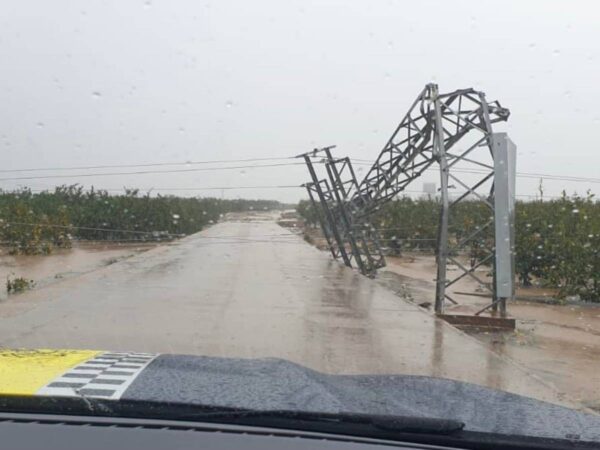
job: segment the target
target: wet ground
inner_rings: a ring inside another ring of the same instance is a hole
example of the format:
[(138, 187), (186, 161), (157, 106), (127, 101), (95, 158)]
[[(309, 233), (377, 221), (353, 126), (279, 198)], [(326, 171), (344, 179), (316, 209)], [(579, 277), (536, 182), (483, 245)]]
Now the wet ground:
[[(480, 332), (471, 334), (495, 352), (509, 357), (524, 366), (539, 378), (590, 408), (600, 412), (600, 335), (600, 304), (559, 305), (528, 301), (516, 301), (508, 305), (508, 315), (517, 319), (517, 329), (513, 332)], [(432, 300), (434, 293), (435, 261), (432, 255), (408, 255), (402, 258), (388, 258), (387, 277), (383, 273), (382, 280), (392, 286), (400, 286), (400, 294), (408, 294), (416, 304)], [(447, 305), (446, 313), (472, 314), (490, 302), (489, 298), (460, 294), (468, 292), (485, 293), (476, 282), (466, 277), (451, 289), (451, 296), (459, 301), (459, 305)], [(548, 296), (549, 292), (535, 288), (518, 290), (519, 297), (529, 296), (538, 299)], [(389, 272), (401, 276), (398, 280), (388, 278)], [(488, 269), (483, 268), (478, 274), (484, 279)]]
[(284, 358), (324, 372), (340, 374), (406, 374), (436, 376), (476, 383), (556, 403), (579, 406), (566, 395), (559, 393), (546, 381), (413, 304), (404, 300), (379, 283), (343, 266), (290, 231), (277, 225), (275, 216), (256, 214), (250, 217), (235, 217), (170, 245), (157, 247), (90, 272), (0, 301), (0, 347), (103, 349), (253, 358), (262, 357)]
[(74, 241), (72, 249), (56, 249), (49, 255), (10, 255), (6, 248), (0, 248), (0, 279), (3, 283), (0, 287), (0, 299), (5, 299), (7, 295), (6, 288), (4, 281), (10, 278), (22, 277), (33, 281), (38, 288), (72, 277), (77, 276), (104, 266), (109, 265), (156, 246), (156, 244), (148, 243), (111, 243), (88, 241), (83, 242)]

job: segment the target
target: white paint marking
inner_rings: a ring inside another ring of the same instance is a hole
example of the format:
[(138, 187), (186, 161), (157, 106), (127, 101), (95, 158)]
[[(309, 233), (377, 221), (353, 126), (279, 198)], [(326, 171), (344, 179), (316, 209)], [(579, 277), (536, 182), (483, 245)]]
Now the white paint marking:
[[(49, 396), (100, 398), (118, 400), (137, 377), (159, 354), (124, 353), (106, 352), (79, 364), (55, 379), (37, 391), (36, 395)], [(53, 383), (76, 383), (82, 386), (74, 387), (53, 387)], [(122, 381), (122, 384), (98, 383), (93, 380), (107, 380)], [(63, 375), (70, 374), (83, 374), (91, 374), (90, 378), (70, 377)], [(103, 374), (107, 371), (112, 372), (116, 371), (125, 373), (121, 375)], [(128, 359), (145, 360), (142, 362), (127, 362)], [(99, 361), (103, 364), (93, 364)], [(92, 390), (101, 390), (96, 393)]]

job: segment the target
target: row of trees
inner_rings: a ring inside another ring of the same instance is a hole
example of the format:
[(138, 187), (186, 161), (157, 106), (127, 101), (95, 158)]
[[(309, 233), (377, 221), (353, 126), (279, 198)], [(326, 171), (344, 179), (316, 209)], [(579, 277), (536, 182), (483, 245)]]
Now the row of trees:
[[(558, 289), (560, 296), (577, 295), (587, 300), (600, 302), (600, 203), (590, 193), (586, 196), (568, 196), (564, 193), (561, 198), (549, 201), (518, 201), (516, 205), (515, 229), (516, 249), (515, 261), (518, 278), (523, 285), (530, 285), (534, 279), (544, 286)], [(436, 199), (413, 199), (405, 197), (393, 201), (381, 208), (373, 219), (373, 225), (380, 230), (383, 245), (392, 247), (395, 242), (401, 249), (435, 251), (440, 205)], [(457, 204), (451, 215), (449, 228), (451, 241), (458, 242), (491, 219), (489, 208), (481, 202), (469, 201)], [(492, 227), (467, 249), (473, 265), (481, 256), (483, 247), (492, 245)], [(318, 217), (308, 201), (302, 201), (297, 210), (307, 223), (316, 225)]]
[(213, 198), (189, 198), (144, 194), (134, 189), (125, 191), (124, 195), (109, 195), (107, 191), (86, 190), (77, 185), (57, 187), (54, 191), (35, 193), (28, 189), (9, 192), (0, 192), (0, 241), (9, 247), (11, 253), (39, 254), (48, 253), (55, 247), (70, 247), (72, 239), (99, 240), (143, 240), (150, 241), (168, 239), (199, 231), (208, 224), (216, 222), (224, 213), (254, 210), (276, 209), (282, 206), (279, 202), (263, 200), (228, 200)]

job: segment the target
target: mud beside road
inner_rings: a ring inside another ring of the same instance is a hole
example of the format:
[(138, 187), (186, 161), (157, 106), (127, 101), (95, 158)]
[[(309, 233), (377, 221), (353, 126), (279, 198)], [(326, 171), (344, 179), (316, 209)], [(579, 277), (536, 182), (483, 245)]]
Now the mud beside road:
[(119, 243), (92, 241), (75, 241), (71, 249), (56, 249), (49, 255), (9, 255), (6, 248), (0, 248), (0, 279), (3, 283), (0, 287), (0, 300), (5, 299), (7, 295), (5, 282), (9, 277), (12, 279), (21, 277), (35, 282), (34, 288), (41, 288), (60, 281), (87, 273), (94, 270), (117, 262), (123, 259), (140, 253), (158, 245), (154, 243), (133, 243), (129, 242)]
[[(517, 329), (513, 332), (471, 332), (470, 334), (496, 353), (509, 357), (530, 370), (538, 377), (587, 407), (600, 412), (600, 374), (598, 362), (600, 358), (600, 305), (561, 305), (524, 301), (515, 301), (508, 305), (508, 314), (516, 319)], [(435, 258), (431, 255), (416, 254), (399, 258), (387, 257), (388, 266), (381, 273), (378, 280), (401, 296), (431, 311), (435, 290)], [(489, 298), (462, 294), (461, 293), (477, 293), (484, 296), (485, 290), (468, 276), (452, 287), (450, 294), (460, 304), (447, 306), (446, 312), (450, 314), (472, 314), (490, 302)], [(489, 269), (483, 267), (478, 275), (486, 280)], [(527, 290), (519, 290), (521, 296), (529, 294)], [(541, 294), (536, 289), (533, 293), (537, 299)]]

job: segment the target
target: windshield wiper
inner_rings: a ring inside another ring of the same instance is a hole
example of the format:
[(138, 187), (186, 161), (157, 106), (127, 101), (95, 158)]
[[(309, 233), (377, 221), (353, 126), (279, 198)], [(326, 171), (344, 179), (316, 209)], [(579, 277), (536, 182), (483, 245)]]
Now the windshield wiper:
[(394, 415), (373, 415), (343, 412), (339, 413), (327, 413), (286, 410), (235, 410), (231, 411), (202, 412), (197, 414), (185, 414), (177, 417), (178, 420), (198, 420), (211, 422), (216, 421), (228, 423), (256, 425), (259, 420), (263, 426), (284, 425), (286, 421), (289, 425), (301, 423), (317, 423), (335, 425), (357, 425), (370, 426), (378, 429), (395, 432), (434, 434), (448, 434), (462, 430), (466, 424), (457, 420), (423, 417), (400, 416)]
[(376, 415), (345, 412), (336, 413), (287, 410), (263, 410), (170, 402), (159, 402), (121, 399), (117, 401), (83, 397), (41, 397), (0, 396), (0, 409), (5, 411), (95, 415), (104, 416), (140, 417), (157, 419), (275, 427), (294, 428), (301, 425), (317, 430), (334, 428), (339, 432), (347, 429), (380, 430), (387, 432), (443, 435), (461, 431), (466, 424), (457, 420), (393, 415)]
[(85, 416), (111, 418), (118, 422), (122, 419), (157, 420), (186, 423), (197, 423), (201, 428), (213, 424), (217, 427), (221, 425), (229, 425), (283, 430), (285, 432), (305, 432), (343, 436), (364, 439), (381, 439), (389, 441), (436, 445), (482, 450), (494, 450), (500, 448), (506, 450), (529, 449), (533, 450), (564, 449), (586, 449), (597, 448), (599, 443), (530, 436), (508, 435), (487, 432), (464, 430), (465, 424), (457, 420), (406, 416), (357, 414), (353, 413), (326, 413), (280, 410), (259, 410), (209, 405), (133, 400), (122, 399), (118, 401), (93, 398), (82, 398), (27, 396), (0, 396), (0, 414), (11, 413), (53, 415)]

